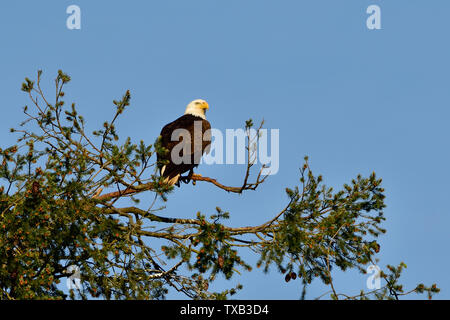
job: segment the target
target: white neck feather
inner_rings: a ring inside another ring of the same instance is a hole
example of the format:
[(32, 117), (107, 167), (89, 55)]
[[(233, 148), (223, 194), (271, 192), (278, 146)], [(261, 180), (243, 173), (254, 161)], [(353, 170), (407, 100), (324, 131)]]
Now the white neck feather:
[(185, 114), (188, 114), (196, 116), (201, 118), (205, 120), (206, 120), (205, 110), (203, 109), (196, 108), (189, 106), (186, 109)]

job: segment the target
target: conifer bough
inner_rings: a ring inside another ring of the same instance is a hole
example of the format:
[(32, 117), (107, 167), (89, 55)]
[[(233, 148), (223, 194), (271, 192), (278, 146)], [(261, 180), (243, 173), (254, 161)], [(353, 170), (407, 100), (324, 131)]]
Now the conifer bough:
[[(410, 293), (426, 293), (430, 299), (440, 289), (434, 284), (428, 287), (421, 283), (408, 291), (399, 282), (404, 263), (381, 272), (383, 283), (380, 289), (344, 295), (333, 284), (333, 270), (357, 269), (364, 274), (368, 265), (377, 262), (374, 255), (381, 249), (376, 238), (385, 231), (382, 227), (385, 194), (379, 178), (374, 173), (366, 178), (359, 175), (337, 192), (323, 184), (322, 176), (312, 174), (307, 158), (300, 168), (298, 185), (286, 190), (286, 205), (269, 220), (252, 226), (232, 227), (226, 224), (230, 214), (218, 207), (209, 217), (199, 212), (190, 219), (176, 217), (170, 212), (161, 213), (164, 207), (155, 207), (158, 199), (166, 202), (173, 187), (164, 183), (155, 170), (156, 153), (163, 151), (157, 139), (154, 144), (134, 143), (130, 137), (121, 142), (115, 125), (130, 105), (131, 94), (128, 90), (121, 99), (113, 101), (114, 111), (110, 121), (105, 121), (99, 129), (89, 133), (86, 128), (86, 121), (78, 112), (73, 102), (67, 108), (64, 90), (72, 78), (59, 70), (54, 83), (55, 96), (50, 100), (41, 89), (42, 72), (38, 71), (36, 80), (25, 79), (21, 89), (29, 96), (31, 104), (24, 107), (25, 120), (11, 132), (19, 134), (16, 145), (0, 150), (0, 299), (86, 299), (97, 297), (108, 299), (163, 299), (171, 289), (193, 299), (226, 299), (242, 288), (240, 284), (220, 292), (214, 292), (214, 278), (221, 273), (227, 280), (243, 272), (251, 272), (252, 268), (239, 254), (249, 248), (258, 259), (256, 266), (267, 272), (272, 264), (280, 270), (280, 286), (298, 284), (304, 298), (309, 284), (317, 277), (331, 289), (322, 296), (334, 299), (396, 299)], [(243, 182), (236, 182), (236, 186), (226, 186), (214, 178), (194, 175), (191, 180), (235, 193), (256, 192), (259, 185), (266, 181), (261, 172), (252, 174), (252, 163), (243, 174)], [(70, 265), (79, 267), (81, 286), (67, 290), (61, 282), (74, 274), (68, 272)], [(150, 194), (151, 203), (142, 202), (134, 196)], [(244, 125), (248, 131), (254, 124), (249, 119)], [(252, 142), (247, 140), (248, 152)]]

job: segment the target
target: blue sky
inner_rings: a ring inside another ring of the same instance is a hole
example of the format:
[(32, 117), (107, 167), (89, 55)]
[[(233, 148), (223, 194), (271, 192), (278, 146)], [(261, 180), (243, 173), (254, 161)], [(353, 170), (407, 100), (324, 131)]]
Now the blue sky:
[[(367, 176), (374, 170), (383, 180), (387, 195), (384, 226), (388, 231), (381, 239), (380, 265), (407, 263), (403, 281), (408, 289), (420, 282), (430, 284), (436, 282), (442, 290), (437, 298), (450, 299), (449, 254), (449, 210), (450, 152), (448, 146), (450, 112), (448, 18), (450, 3), (444, 0), (403, 0), (391, 1), (369, 0), (294, 0), (266, 1), (262, 0), (120, 1), (19, 1), (0, 2), (0, 86), (1, 98), (0, 137), (1, 147), (12, 144), (16, 138), (7, 130), (23, 120), (22, 107), (29, 102), (19, 88), (25, 76), (34, 77), (38, 68), (44, 71), (43, 83), (49, 90), (57, 70), (62, 69), (74, 79), (66, 89), (67, 101), (74, 101), (92, 129), (99, 127), (113, 113), (112, 102), (130, 88), (133, 103), (117, 127), (122, 136), (152, 143), (163, 125), (182, 114), (187, 103), (196, 98), (206, 99), (211, 106), (207, 116), (213, 127), (221, 129), (242, 127), (247, 118), (265, 119), (266, 127), (280, 129), (280, 170), (257, 191), (240, 195), (228, 194), (207, 184), (184, 186), (171, 195), (165, 215), (192, 218), (197, 210), (211, 215), (217, 205), (230, 212), (232, 226), (260, 224), (283, 208), (287, 199), (283, 189), (298, 184), (298, 169), (307, 154), (314, 172), (323, 174), (326, 184), (338, 188), (360, 173)], [(284, 283), (283, 276), (273, 270), (267, 276), (258, 271), (234, 276), (229, 283), (219, 277), (216, 288), (243, 283), (244, 289), (236, 297), (242, 299), (297, 299), (301, 293), (299, 283)], [(202, 166), (197, 172), (230, 185), (240, 185), (245, 167), (234, 165)], [(340, 292), (355, 294), (365, 287), (366, 277), (356, 272), (336, 273), (335, 285)], [(381, 7), (382, 30), (368, 30), (366, 8), (374, 3)], [(71, 3), (81, 7), (81, 30), (68, 30), (66, 9)], [(306, 297), (314, 298), (329, 290), (314, 281)]]

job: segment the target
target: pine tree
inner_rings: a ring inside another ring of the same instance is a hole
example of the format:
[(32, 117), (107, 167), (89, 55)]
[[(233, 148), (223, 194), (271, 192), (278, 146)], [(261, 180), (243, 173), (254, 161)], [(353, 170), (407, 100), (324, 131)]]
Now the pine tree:
[[(406, 292), (398, 281), (406, 265), (402, 262), (396, 267), (390, 266), (380, 274), (385, 283), (381, 288), (351, 296), (336, 291), (333, 284), (332, 270), (356, 269), (365, 274), (367, 265), (374, 263), (380, 246), (375, 239), (386, 231), (381, 227), (385, 197), (381, 181), (374, 173), (366, 178), (359, 175), (337, 192), (325, 185), (322, 176), (313, 174), (307, 158), (300, 169), (299, 186), (286, 189), (287, 205), (269, 221), (253, 227), (232, 227), (225, 225), (230, 214), (218, 207), (210, 217), (199, 213), (192, 219), (160, 216), (154, 204), (141, 204), (135, 196), (142, 193), (153, 193), (155, 198), (166, 202), (174, 187), (166, 185), (154, 170), (155, 153), (166, 152), (157, 139), (154, 144), (135, 143), (129, 138), (120, 144), (115, 124), (130, 104), (130, 91), (126, 92), (120, 100), (114, 100), (115, 110), (111, 121), (104, 122), (103, 127), (89, 135), (85, 130), (85, 120), (78, 112), (74, 103), (66, 107), (63, 90), (72, 78), (60, 70), (55, 80), (55, 103), (50, 103), (40, 86), (42, 72), (38, 71), (36, 82), (26, 78), (21, 88), (29, 97), (32, 106), (24, 108), (25, 120), (18, 129), (10, 129), (19, 135), (16, 145), (0, 150), (0, 264), (0, 298), (5, 299), (87, 299), (95, 297), (107, 299), (163, 299), (169, 290), (176, 290), (193, 299), (226, 299), (241, 289), (241, 284), (221, 292), (210, 292), (210, 285), (219, 273), (230, 279), (238, 270), (252, 272), (252, 267), (241, 258), (240, 251), (248, 247), (260, 258), (255, 266), (267, 271), (272, 264), (283, 273), (286, 281), (297, 281), (303, 288), (303, 296), (308, 285), (316, 278), (330, 286), (332, 299), (395, 299), (410, 293), (427, 293), (429, 298), (440, 290), (434, 284), (429, 287), (422, 284)], [(249, 161), (243, 183), (238, 187), (225, 186), (215, 179), (194, 175), (193, 182), (210, 183), (226, 192), (242, 193), (255, 191), (267, 179), (259, 172), (253, 182), (249, 179), (255, 162)], [(82, 285), (65, 292), (60, 284), (61, 280), (74, 275), (73, 266), (78, 266)], [(253, 159), (252, 138), (248, 135), (247, 146), (248, 158)], [(244, 126), (249, 131), (254, 125), (249, 119)]]

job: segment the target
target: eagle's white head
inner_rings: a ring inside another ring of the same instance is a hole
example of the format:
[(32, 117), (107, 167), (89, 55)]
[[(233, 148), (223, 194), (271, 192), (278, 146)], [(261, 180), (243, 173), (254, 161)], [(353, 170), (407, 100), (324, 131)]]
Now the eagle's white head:
[(188, 104), (186, 108), (185, 114), (189, 114), (200, 117), (206, 121), (206, 117), (205, 113), (208, 108), (209, 110), (209, 106), (208, 103), (204, 100), (200, 99), (196, 99)]

